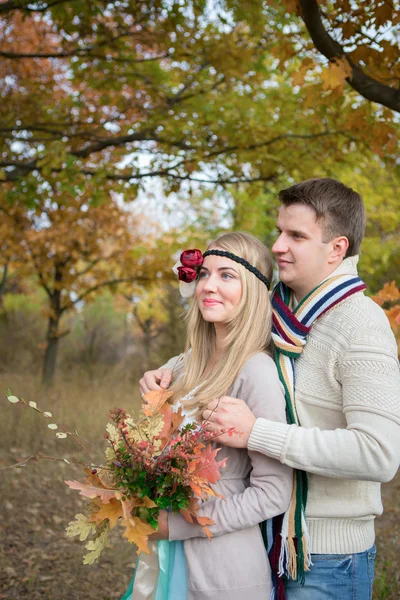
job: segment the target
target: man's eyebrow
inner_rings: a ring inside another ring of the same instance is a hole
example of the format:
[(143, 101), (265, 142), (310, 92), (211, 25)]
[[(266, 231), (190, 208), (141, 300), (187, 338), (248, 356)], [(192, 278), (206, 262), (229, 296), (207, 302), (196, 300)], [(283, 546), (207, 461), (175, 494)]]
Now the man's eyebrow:
[[(297, 234), (306, 237), (307, 237), (308, 234), (304, 231), (299, 230), (295, 229), (297, 230), (287, 230), (287, 233), (292, 234), (290, 235)], [(281, 229), (277, 226), (276, 225), (277, 232), (278, 230), (281, 234), (282, 233), (282, 229)]]
[(303, 231), (297, 230), (289, 230), (289, 233), (292, 234), (297, 234), (302, 236), (307, 237), (307, 233)]

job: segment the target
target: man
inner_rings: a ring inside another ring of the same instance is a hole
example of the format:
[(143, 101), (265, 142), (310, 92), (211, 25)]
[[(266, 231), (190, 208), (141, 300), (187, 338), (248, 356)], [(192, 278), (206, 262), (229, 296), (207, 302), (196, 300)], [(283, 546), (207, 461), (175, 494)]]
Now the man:
[[(305, 510), (312, 564), (305, 578), (305, 586), (289, 578), (286, 588), (287, 600), (349, 600), (355, 598), (371, 599), (375, 551), (374, 517), (382, 513), (380, 482), (389, 481), (396, 473), (399, 461), (400, 415), (400, 377), (395, 340), (383, 311), (363, 293), (356, 267), (365, 227), (365, 215), (362, 197), (340, 182), (330, 179), (314, 179), (294, 185), (280, 193), (281, 206), (277, 224), (279, 235), (272, 249), (277, 259), (281, 284), (274, 296), (277, 355), (291, 416), (288, 425), (256, 418), (240, 399), (225, 397), (212, 401), (202, 416), (209, 421), (208, 427), (215, 430), (235, 428), (243, 435), (221, 437), (220, 442), (261, 452), (307, 474), (308, 500)], [(141, 392), (169, 385), (171, 374), (168, 368), (146, 373), (141, 382)], [(307, 321), (298, 317), (308, 310)], [(290, 363), (294, 369), (293, 378), (289, 377)], [(348, 293), (343, 285), (350, 285)]]

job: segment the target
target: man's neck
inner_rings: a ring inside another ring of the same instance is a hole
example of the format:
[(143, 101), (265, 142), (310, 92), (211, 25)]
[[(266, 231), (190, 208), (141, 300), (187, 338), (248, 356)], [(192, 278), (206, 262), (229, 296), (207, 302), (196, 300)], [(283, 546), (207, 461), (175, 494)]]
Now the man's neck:
[(334, 267), (323, 277), (316, 281), (314, 285), (306, 288), (296, 287), (291, 288), (294, 294), (296, 301), (296, 305), (302, 301), (309, 293), (317, 287), (324, 281), (329, 278), (338, 274), (352, 274), (356, 277), (358, 275), (357, 271), (358, 255), (352, 256), (344, 259), (338, 264), (334, 265)]
[(299, 303), (311, 292), (316, 288), (324, 281), (333, 275), (334, 272), (344, 263), (343, 259), (340, 263), (335, 263), (331, 268), (326, 270), (324, 274), (321, 274), (321, 276), (313, 282), (307, 286), (299, 286), (291, 288), (298, 303)]

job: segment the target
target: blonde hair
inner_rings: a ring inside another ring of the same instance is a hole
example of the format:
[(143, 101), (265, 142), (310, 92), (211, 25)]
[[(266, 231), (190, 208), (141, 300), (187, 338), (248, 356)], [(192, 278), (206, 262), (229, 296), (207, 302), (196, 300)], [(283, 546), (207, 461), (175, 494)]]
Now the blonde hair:
[[(194, 397), (185, 401), (185, 407), (197, 407), (199, 416), (204, 406), (213, 399), (226, 394), (246, 361), (257, 352), (270, 352), (271, 340), (272, 310), (267, 286), (241, 264), (235, 264), (240, 276), (242, 287), (242, 297), (233, 311), (228, 323), (228, 334), (225, 340), (225, 351), (214, 366), (212, 376), (207, 371), (207, 367), (215, 360), (216, 338), (214, 324), (204, 320), (196, 301), (193, 301), (187, 316), (188, 323), (184, 373), (171, 387), (173, 394), (171, 401), (176, 402), (200, 386)], [(230, 252), (246, 260), (271, 281), (273, 270), (273, 263), (271, 254), (261, 241), (247, 233), (234, 232), (220, 235), (209, 245), (207, 249), (218, 249)]]

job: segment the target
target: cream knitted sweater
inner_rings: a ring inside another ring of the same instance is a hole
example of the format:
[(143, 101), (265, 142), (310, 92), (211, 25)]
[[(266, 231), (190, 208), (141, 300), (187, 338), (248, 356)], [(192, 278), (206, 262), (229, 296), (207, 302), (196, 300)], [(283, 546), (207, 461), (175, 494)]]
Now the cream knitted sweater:
[[(362, 293), (357, 293), (336, 306), (314, 323), (303, 352), (295, 363), (295, 400), (301, 426), (279, 423), (260, 418), (256, 422), (248, 442), (248, 449), (258, 451), (292, 467), (308, 471), (309, 491), (306, 515), (309, 529), (312, 553), (340, 554), (365, 551), (374, 544), (374, 517), (382, 513), (380, 482), (389, 481), (396, 473), (399, 461), (400, 421), (400, 377), (396, 343), (387, 319), (382, 309)], [(357, 256), (345, 260), (332, 274), (356, 274)]]

